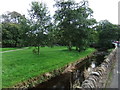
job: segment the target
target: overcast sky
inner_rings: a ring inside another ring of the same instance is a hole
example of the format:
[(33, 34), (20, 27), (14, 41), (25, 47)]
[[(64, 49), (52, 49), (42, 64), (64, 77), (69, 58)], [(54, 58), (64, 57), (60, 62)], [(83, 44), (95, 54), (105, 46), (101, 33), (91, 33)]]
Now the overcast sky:
[[(118, 24), (118, 3), (120, 0), (88, 0), (89, 2), (89, 6), (94, 12), (93, 17), (98, 21), (107, 19), (108, 20), (114, 24)], [(47, 4), (48, 7), (51, 14), (52, 15), (54, 14), (54, 10), (55, 10), (53, 7), (54, 3), (55, 4), (54, 0), (1, 0), (0, 3), (0, 15), (6, 12), (7, 11), (16, 11), (22, 14), (23, 14), (27, 15), (28, 14), (27, 9), (30, 9), (30, 3), (33, 1), (38, 1), (42, 2), (41, 1)], [(82, 0), (75, 0), (76, 2), (80, 2)]]

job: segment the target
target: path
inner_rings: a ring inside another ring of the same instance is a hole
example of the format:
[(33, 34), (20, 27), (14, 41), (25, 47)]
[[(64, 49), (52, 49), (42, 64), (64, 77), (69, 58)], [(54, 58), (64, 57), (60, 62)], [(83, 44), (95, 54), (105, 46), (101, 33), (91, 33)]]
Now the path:
[(11, 52), (21, 50), (27, 49), (29, 47), (25, 47), (27, 48), (18, 49), (5, 51), (0, 52), (1, 53)]
[(112, 80), (111, 81), (110, 88), (118, 88), (118, 90), (120, 90), (120, 48), (118, 48), (117, 53), (117, 61), (115, 67), (113, 71)]

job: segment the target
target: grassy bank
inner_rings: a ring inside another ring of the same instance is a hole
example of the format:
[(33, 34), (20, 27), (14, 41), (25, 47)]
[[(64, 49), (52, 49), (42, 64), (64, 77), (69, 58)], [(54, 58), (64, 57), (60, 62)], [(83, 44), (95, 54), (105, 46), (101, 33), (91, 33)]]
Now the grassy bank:
[(73, 50), (70, 52), (68, 51), (66, 47), (57, 47), (51, 48), (47, 47), (43, 47), (41, 48), (40, 49), (40, 55), (33, 54), (32, 52), (32, 48), (27, 49), (18, 51), (8, 52), (2, 54), (2, 60), (3, 58), (2, 65), (3, 73), (2, 78), (3, 82), (2, 80), (3, 87), (9, 87), (25, 80), (29, 79), (29, 78), (37, 76), (46, 72), (48, 72), (58, 68), (62, 67), (67, 64), (84, 57), (94, 52), (96, 50), (92, 48), (88, 48), (87, 50), (80, 52), (80, 53), (74, 50)]

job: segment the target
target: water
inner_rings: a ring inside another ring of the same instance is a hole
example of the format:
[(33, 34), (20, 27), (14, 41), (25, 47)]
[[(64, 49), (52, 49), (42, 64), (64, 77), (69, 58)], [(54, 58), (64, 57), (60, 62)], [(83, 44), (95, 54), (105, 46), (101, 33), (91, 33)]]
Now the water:
[(92, 58), (87, 59), (83, 61), (78, 64), (77, 64), (76, 68), (77, 67), (73, 72), (69, 72), (62, 74), (61, 74), (58, 76), (54, 77), (47, 81), (40, 84), (35, 87), (36, 88), (50, 88), (55, 89), (57, 88), (59, 90), (65, 89), (66, 90), (70, 90), (70, 88), (75, 88), (73, 87), (77, 84), (80, 84), (77, 86), (80, 86), (85, 79), (89, 74), (90, 71), (97, 66), (98, 66), (103, 62), (104, 58), (104, 56), (108, 53), (104, 52), (98, 52), (94, 54)]

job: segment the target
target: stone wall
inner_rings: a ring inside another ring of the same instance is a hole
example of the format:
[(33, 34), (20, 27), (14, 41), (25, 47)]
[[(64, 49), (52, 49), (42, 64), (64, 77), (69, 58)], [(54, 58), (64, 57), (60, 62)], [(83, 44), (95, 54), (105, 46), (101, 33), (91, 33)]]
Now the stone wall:
[(116, 56), (117, 48), (115, 48), (108, 56), (103, 62), (101, 65), (93, 69), (92, 71), (88, 76), (87, 78), (86, 76), (86, 78), (83, 82), (81, 86), (76, 86), (76, 88), (83, 88), (81, 89), (88, 88), (105, 88), (106, 83), (108, 76), (108, 75), (110, 72), (112, 68), (112, 67), (116, 60)]

